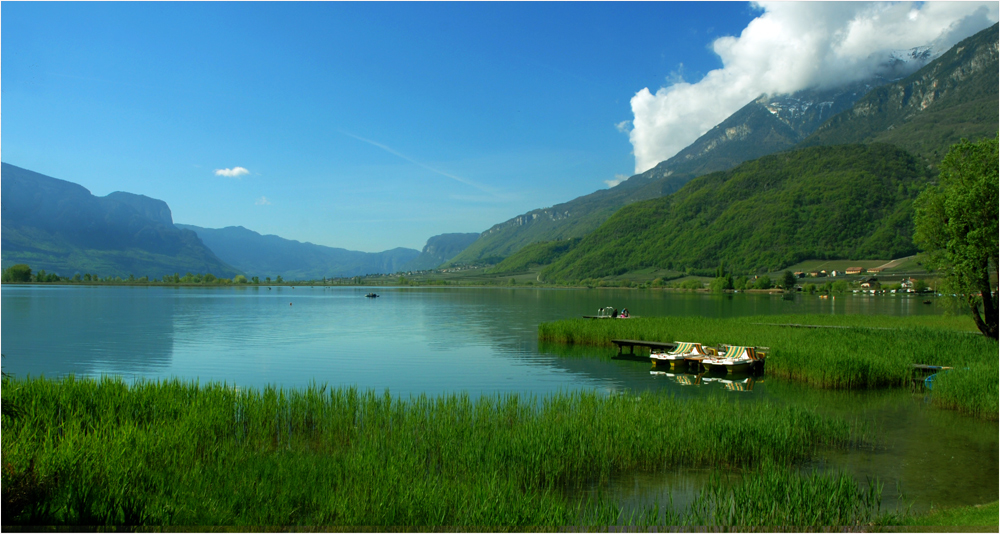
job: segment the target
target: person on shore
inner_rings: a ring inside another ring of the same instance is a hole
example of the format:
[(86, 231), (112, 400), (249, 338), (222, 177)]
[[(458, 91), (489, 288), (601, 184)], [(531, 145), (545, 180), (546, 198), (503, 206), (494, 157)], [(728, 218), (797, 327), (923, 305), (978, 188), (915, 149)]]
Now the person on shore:
[(629, 313), (627, 309), (628, 308), (624, 308), (621, 313), (620, 318), (627, 318), (629, 317)]

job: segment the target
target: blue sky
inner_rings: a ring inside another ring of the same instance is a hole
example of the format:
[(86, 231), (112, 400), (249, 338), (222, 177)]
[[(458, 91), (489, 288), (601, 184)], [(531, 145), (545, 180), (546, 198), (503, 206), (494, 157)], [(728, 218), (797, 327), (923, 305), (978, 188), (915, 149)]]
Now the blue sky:
[[(708, 45), (718, 36), (738, 33), (755, 14), (747, 3), (96, 3), (2, 2), (2, 161), (83, 185), (99, 196), (121, 189), (167, 201), (177, 222), (209, 227), (241, 225), (258, 232), (356, 250), (377, 251), (400, 246), (420, 249), (429, 236), (449, 232), (480, 232), (511, 217), (600, 189), (617, 175), (633, 175), (630, 139), (614, 125), (632, 118), (629, 100), (639, 88), (662, 86), (673, 73), (695, 78), (720, 64)], [(234, 177), (216, 176), (215, 169), (247, 169), (250, 173)]]
[[(83, 185), (97, 195), (126, 191), (164, 200), (171, 206), (175, 222), (215, 228), (240, 225), (261, 233), (371, 253), (400, 246), (420, 249), (428, 237), (447, 232), (478, 232), (532, 209), (550, 206), (607, 187), (606, 182), (631, 175), (686, 144), (763, 91), (794, 88), (785, 83), (764, 87), (730, 80), (775, 80), (773, 73), (748, 69), (790, 52), (823, 54), (823, 46), (836, 48), (840, 58), (870, 55), (858, 42), (878, 50), (926, 44), (934, 37), (953, 41), (996, 20), (997, 3), (894, 4), (889, 8), (856, 3), (751, 4), (739, 2), (546, 3), (116, 2), (3, 2), (0, 6), (2, 65), (2, 161)], [(864, 18), (900, 23), (853, 34), (842, 29)], [(743, 87), (744, 92), (717, 97), (718, 85)], [(778, 61), (773, 68), (783, 73), (792, 62)], [(679, 108), (699, 115), (676, 116)], [(853, 35), (847, 44), (830, 41)], [(799, 75), (796, 83), (813, 83)]]

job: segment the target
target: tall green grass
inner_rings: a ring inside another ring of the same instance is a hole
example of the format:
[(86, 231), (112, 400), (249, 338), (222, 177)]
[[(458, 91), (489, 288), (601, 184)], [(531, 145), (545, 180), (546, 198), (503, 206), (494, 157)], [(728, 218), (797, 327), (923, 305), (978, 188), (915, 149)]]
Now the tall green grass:
[(571, 504), (562, 497), (565, 488), (580, 484), (602, 484), (617, 473), (636, 470), (653, 471), (684, 465), (733, 469), (769, 462), (788, 464), (809, 458), (817, 447), (870, 447), (874, 440), (862, 425), (823, 417), (805, 408), (764, 403), (735, 403), (720, 397), (681, 401), (664, 394), (608, 397), (585, 392), (526, 398), (516, 395), (486, 396), (474, 400), (464, 395), (401, 399), (352, 389), (238, 390), (216, 384), (201, 386), (176, 381), (125, 383), (118, 379), (3, 379), (3, 406), (17, 406), (16, 416), (3, 418), (3, 516), (5, 524), (60, 525), (183, 525), (468, 526), (502, 527), (617, 524), (622, 510), (606, 501)]
[(847, 473), (820, 474), (814, 472), (803, 476), (786, 467), (766, 462), (733, 484), (717, 474), (699, 494), (682, 520), (685, 525), (706, 527), (735, 526), (742, 529), (783, 527), (791, 530), (804, 528), (819, 529), (835, 527), (866, 527), (899, 523), (906, 516), (898, 511), (884, 512), (881, 507), (882, 486), (876, 481), (870, 480), (861, 486)]
[[(639, 318), (624, 320), (594, 320), (576, 319), (539, 324), (539, 339), (548, 342), (605, 346), (611, 346), (611, 340), (620, 338), (654, 341), (695, 341), (708, 345), (727, 344), (769, 347), (766, 369), (768, 374), (797, 380), (819, 387), (853, 389), (908, 386), (916, 376), (911, 364), (930, 364), (974, 369), (974, 373), (952, 373), (934, 401), (988, 418), (997, 418), (998, 376), (998, 346), (995, 340), (954, 329), (960, 324), (941, 318), (942, 328), (927, 327), (933, 320), (860, 316), (789, 316), (785, 317), (750, 317), (719, 319), (687, 317)], [(787, 323), (804, 324), (824, 324), (838, 328), (804, 328), (780, 326)]]
[(996, 353), (991, 360), (969, 362), (951, 371), (940, 373), (935, 377), (932, 397), (936, 403), (979, 417), (996, 420), (1000, 411), (997, 392), (998, 358)]

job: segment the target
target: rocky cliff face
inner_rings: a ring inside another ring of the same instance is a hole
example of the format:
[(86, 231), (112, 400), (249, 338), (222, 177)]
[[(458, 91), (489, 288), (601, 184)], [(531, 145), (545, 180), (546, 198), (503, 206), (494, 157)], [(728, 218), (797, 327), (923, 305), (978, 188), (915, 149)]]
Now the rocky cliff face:
[(834, 117), (804, 141), (801, 146), (883, 142), (900, 146), (925, 159), (931, 166), (940, 161), (949, 146), (962, 138), (974, 139), (996, 135), (998, 125), (1000, 77), (998, 73), (998, 44), (1000, 26), (995, 25), (954, 46), (934, 61), (906, 78), (875, 89), (856, 102), (851, 109)]
[(131, 207), (144, 216), (161, 224), (172, 226), (173, 224), (171, 211), (166, 202), (141, 195), (124, 192), (113, 192), (105, 197), (105, 198), (122, 203)]
[(475, 233), (450, 233), (430, 237), (418, 257), (404, 266), (401, 270), (410, 271), (416, 271), (433, 269), (449, 261), (478, 239), (483, 234)]
[(157, 277), (176, 272), (212, 273), (221, 277), (230, 277), (240, 273), (219, 259), (191, 232), (177, 228), (172, 223), (169, 207), (162, 201), (128, 193), (114, 193), (104, 197), (95, 197), (83, 186), (4, 163), (2, 167), (2, 261), (4, 266), (18, 263), (68, 276), (80, 271), (100, 275), (128, 275)]

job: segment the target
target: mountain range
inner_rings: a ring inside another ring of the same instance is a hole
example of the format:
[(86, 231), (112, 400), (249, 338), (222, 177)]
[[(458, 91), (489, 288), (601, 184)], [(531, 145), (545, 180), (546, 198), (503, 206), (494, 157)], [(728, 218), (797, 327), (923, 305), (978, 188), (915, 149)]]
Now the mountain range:
[(834, 88), (804, 90), (788, 95), (760, 95), (668, 160), (617, 185), (551, 207), (533, 210), (498, 224), (479, 234), (445, 234), (430, 238), (422, 251), (400, 248), (373, 254), (298, 242), (237, 227), (210, 229), (173, 223), (169, 207), (162, 201), (121, 191), (97, 198), (83, 187), (3, 163), (2, 266), (18, 263), (66, 275), (74, 273), (157, 276), (177, 272), (212, 273), (225, 278), (237, 274), (304, 279), (424, 270), (442, 266), (489, 264), (495, 274), (548, 265), (541, 274), (554, 281), (606, 276), (643, 268), (714, 268), (720, 263), (748, 271), (777, 268), (810, 257), (885, 257), (913, 253), (910, 203), (915, 193), (936, 174), (935, 165), (955, 141), (995, 136), (1000, 126), (998, 103), (998, 25), (994, 25), (937, 56), (927, 47), (894, 54), (882, 75)]
[(305, 280), (430, 269), (448, 260), (477, 238), (479, 234), (447, 234), (431, 237), (422, 252), (404, 247), (376, 253), (368, 253), (299, 242), (238, 227), (212, 229), (173, 223), (171, 209), (164, 201), (126, 192), (116, 192), (97, 198), (81, 185), (2, 163), (2, 263), (4, 268), (23, 262), (33, 269), (68, 276), (78, 273), (108, 276), (160, 278), (164, 275), (192, 273), (228, 278), (240, 275)]
[(74, 273), (123, 276), (160, 276), (177, 273), (212, 273), (220, 277), (233, 277), (241, 272), (223, 261), (201, 242), (195, 233), (175, 226), (168, 206), (163, 201), (129, 193), (117, 192), (99, 198), (80, 185), (50, 177), (2, 162), (0, 169), (2, 180), (2, 262), (5, 267), (23, 262), (35, 270), (45, 270), (71, 277)]
[(212, 229), (189, 225), (177, 224), (179, 228), (193, 231), (213, 251), (227, 262), (261, 278), (281, 276), (289, 280), (310, 280), (328, 277), (347, 277), (396, 272), (418, 257), (419, 251), (407, 248), (397, 248), (382, 252), (371, 253), (342, 249), (282, 238), (274, 235), (263, 235), (240, 226)]
[[(853, 143), (884, 142), (899, 145), (932, 164), (940, 161), (949, 146), (962, 137), (973, 139), (996, 134), (998, 126), (997, 24), (959, 43), (936, 58), (927, 46), (892, 55), (881, 75), (837, 88), (804, 90), (788, 95), (762, 96), (749, 103), (674, 156), (610, 189), (601, 190), (549, 208), (533, 210), (491, 228), (449, 264), (496, 264), (528, 244), (583, 237), (598, 227), (624, 205), (672, 194), (696, 176), (732, 168), (745, 161), (800, 147)], [(908, 75), (894, 80), (893, 75)]]

